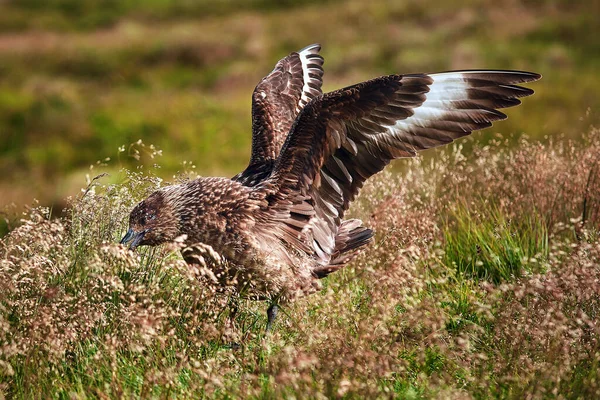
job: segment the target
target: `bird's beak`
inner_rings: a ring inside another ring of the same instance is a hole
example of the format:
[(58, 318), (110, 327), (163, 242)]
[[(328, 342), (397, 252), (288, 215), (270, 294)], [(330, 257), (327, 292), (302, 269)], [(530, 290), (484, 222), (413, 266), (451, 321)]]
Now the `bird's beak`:
[(145, 230), (138, 232), (137, 232), (130, 228), (123, 238), (121, 239), (120, 244), (128, 244), (129, 242), (129, 249), (133, 250), (137, 247), (147, 231)]

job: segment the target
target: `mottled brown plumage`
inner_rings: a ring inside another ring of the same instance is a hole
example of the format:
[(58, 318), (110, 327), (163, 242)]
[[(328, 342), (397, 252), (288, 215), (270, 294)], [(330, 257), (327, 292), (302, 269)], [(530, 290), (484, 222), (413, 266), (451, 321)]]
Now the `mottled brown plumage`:
[(292, 125), (297, 115), (309, 101), (321, 94), (323, 70), (323, 59), (318, 53), (321, 47), (317, 44), (313, 44), (280, 60), (270, 74), (261, 80), (255, 89), (252, 96), (252, 127), (253, 131), (251, 159), (247, 168), (232, 179), (247, 185), (253, 186), (267, 177), (270, 173), (281, 148)]
[(519, 98), (531, 95), (534, 91), (515, 85), (540, 79), (539, 74), (516, 71), (459, 71), (431, 74), (389, 75), (321, 95), (322, 59), (317, 53), (321, 46), (312, 45), (281, 60), (270, 74), (258, 84), (253, 95), (253, 136), (251, 160), (246, 170), (232, 178), (203, 178), (160, 189), (138, 205), (130, 215), (130, 230), (122, 242), (132, 245), (156, 245), (184, 235), (183, 257), (188, 263), (201, 265), (208, 269), (213, 280), (256, 298), (291, 299), (320, 289), (319, 279), (344, 266), (355, 253), (371, 241), (373, 233), (358, 220), (344, 220), (344, 214), (367, 178), (383, 169), (392, 159), (415, 156), (419, 151), (449, 143), (476, 130), (491, 126), (491, 122), (507, 118), (498, 109), (520, 104)]

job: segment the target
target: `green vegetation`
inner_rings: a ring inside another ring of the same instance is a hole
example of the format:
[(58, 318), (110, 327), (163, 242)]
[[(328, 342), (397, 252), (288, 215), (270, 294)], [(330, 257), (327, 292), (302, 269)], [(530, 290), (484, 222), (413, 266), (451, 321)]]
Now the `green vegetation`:
[[(0, 5), (0, 283), (0, 398), (323, 398), (600, 398), (600, 332), (597, 326), (600, 292), (600, 132), (594, 127), (600, 124), (600, 46), (598, 2), (477, 0), (438, 2), (431, 0), (250, 1), (184, 0), (10, 0)], [(326, 91), (387, 73), (472, 68), (524, 69), (543, 73), (544, 79), (530, 86), (538, 92), (521, 106), (507, 111), (510, 119), (447, 148), (428, 152), (423, 159), (401, 161), (366, 185), (351, 212), (377, 231), (377, 241), (351, 265), (325, 279), (323, 291), (284, 308), (271, 336), (264, 335), (266, 304), (242, 300), (234, 321), (230, 319), (229, 297), (199, 283), (195, 271), (182, 261), (176, 244), (130, 252), (115, 244), (125, 231), (128, 214), (134, 204), (158, 186), (193, 175), (233, 175), (245, 166), (250, 152), (250, 93), (279, 58), (312, 42), (323, 43)]]
[[(132, 1), (66, 0), (4, 1), (0, 15), (0, 168), (0, 207), (12, 203), (29, 204), (34, 197), (60, 211), (66, 196), (75, 194), (90, 165), (114, 154), (118, 146), (141, 139), (165, 151), (160, 176), (167, 179), (182, 168), (183, 160), (193, 160), (200, 175), (233, 175), (245, 166), (250, 154), (250, 95), (257, 82), (270, 71), (279, 58), (312, 42), (322, 42), (325, 61), (325, 90), (331, 90), (382, 74), (466, 68), (512, 68), (542, 72), (544, 79), (532, 86), (538, 94), (526, 101), (527, 106), (508, 110), (509, 120), (478, 135), (488, 142), (498, 131), (542, 139), (563, 134), (573, 138), (600, 122), (597, 73), (600, 63), (596, 2), (532, 1), (507, 3), (488, 0), (438, 2), (431, 0), (302, 2), (259, 0), (239, 2), (170, 0)], [(125, 156), (108, 162), (110, 173), (116, 173), (121, 167), (137, 165), (133, 159)], [(151, 167), (154, 161), (146, 159), (145, 167)]]
[[(450, 214), (454, 222), (448, 222), (444, 235), (446, 264), (454, 265), (460, 273), (465, 273), (470, 276), (487, 279), (496, 283), (513, 278), (523, 271), (528, 271), (529, 262), (542, 262), (548, 255), (548, 239), (545, 225), (536, 214), (523, 216), (518, 220), (507, 220), (501, 211), (489, 204), (482, 207), (459, 205), (457, 210)], [(472, 212), (472, 208), (481, 209), (487, 214), (481, 215)]]
[[(366, 185), (352, 213), (365, 219), (377, 232), (377, 241), (349, 266), (326, 279), (324, 290), (284, 308), (272, 335), (264, 335), (266, 304), (242, 300), (233, 322), (230, 318), (229, 297), (198, 281), (197, 271), (182, 262), (176, 244), (131, 252), (115, 243), (126, 229), (127, 215), (134, 203), (162, 184), (154, 172), (123, 172), (121, 183), (112, 183), (105, 174), (91, 181), (88, 188), (70, 201), (69, 215), (50, 220), (47, 208), (34, 209), (0, 242), (0, 278), (5, 288), (0, 293), (0, 393), (10, 398), (168, 397), (247, 398), (313, 397), (500, 398), (548, 397), (595, 398), (600, 394), (600, 350), (597, 323), (600, 294), (600, 247), (598, 227), (600, 222), (600, 169), (594, 167), (600, 153), (600, 131), (592, 130), (581, 143), (562, 141), (544, 145), (524, 140), (511, 150), (502, 139), (490, 144), (470, 142), (472, 157), (466, 158), (459, 145), (438, 154), (434, 162), (408, 161), (399, 177), (386, 172)], [(138, 145), (135, 149), (158, 157), (156, 151)], [(557, 205), (556, 199), (570, 199)]]

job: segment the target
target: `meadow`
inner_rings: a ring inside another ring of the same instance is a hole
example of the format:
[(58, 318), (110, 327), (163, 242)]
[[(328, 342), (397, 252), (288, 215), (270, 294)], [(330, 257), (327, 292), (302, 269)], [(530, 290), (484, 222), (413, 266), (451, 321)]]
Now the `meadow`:
[[(23, 0), (3, 3), (0, 15), (0, 206), (5, 207), (0, 243), (0, 398), (475, 398), (596, 398), (600, 396), (600, 330), (597, 324), (600, 300), (600, 131), (598, 127), (600, 47), (597, 2), (537, 1), (386, 1), (272, 2), (268, 0), (233, 2), (168, 0), (128, 1)], [(175, 244), (129, 251), (117, 244), (126, 229), (129, 210), (150, 192), (173, 181), (201, 175), (233, 175), (246, 165), (250, 144), (250, 95), (254, 86), (281, 56), (318, 40), (324, 45), (326, 91), (385, 73), (470, 68), (517, 68), (543, 73), (544, 79), (529, 86), (537, 92), (520, 106), (507, 111), (509, 119), (443, 149), (429, 151), (421, 158), (399, 161), (366, 185), (350, 212), (376, 231), (376, 241), (347, 267), (325, 279), (325, 290), (283, 308), (271, 334), (265, 334), (266, 304), (243, 300), (232, 324), (228, 296), (198, 282), (198, 272), (184, 263)]]
[(242, 300), (239, 313), (230, 321), (229, 296), (215, 293), (215, 287), (198, 284), (198, 272), (181, 261), (176, 244), (132, 252), (115, 243), (126, 228), (127, 215), (134, 202), (163, 183), (152, 173), (128, 172), (125, 183), (110, 184), (104, 175), (93, 181), (86, 191), (71, 199), (67, 217), (49, 220), (47, 208), (30, 209), (19, 226), (4, 238), (0, 250), (0, 278), (4, 286), (0, 296), (0, 388), (7, 398), (239, 398), (368, 398), (593, 398), (599, 396), (600, 348), (597, 320), (600, 303), (600, 244), (597, 227), (600, 222), (600, 131), (592, 129), (580, 143), (563, 141), (545, 145), (522, 139), (514, 149), (507, 146), (509, 140), (499, 137), (489, 144), (474, 143), (468, 158), (459, 143), (448, 152), (437, 151), (435, 161), (410, 160), (402, 174), (382, 173), (364, 189), (351, 214), (362, 218), (377, 231), (376, 243), (343, 270), (328, 277), (323, 291), (284, 308), (271, 334), (265, 334), (265, 303)]

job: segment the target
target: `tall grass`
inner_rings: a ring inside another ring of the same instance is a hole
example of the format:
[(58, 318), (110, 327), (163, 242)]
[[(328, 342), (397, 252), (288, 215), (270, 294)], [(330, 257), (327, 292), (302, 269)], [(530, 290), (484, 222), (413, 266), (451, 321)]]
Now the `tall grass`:
[[(101, 175), (71, 201), (63, 217), (50, 219), (50, 209), (32, 208), (22, 216), (20, 224), (0, 241), (0, 394), (10, 398), (202, 397), (215, 398), (313, 397), (502, 398), (591, 398), (599, 396), (600, 350), (597, 320), (600, 303), (599, 172), (594, 163), (600, 148), (600, 131), (592, 130), (582, 144), (563, 141), (543, 145), (523, 139), (515, 149), (506, 148), (503, 138), (486, 145), (471, 143), (474, 151), (467, 157), (458, 145), (429, 159), (404, 161), (401, 174), (384, 173), (367, 185), (352, 212), (377, 231), (377, 242), (344, 269), (326, 279), (324, 290), (285, 308), (271, 335), (265, 335), (265, 304), (232, 298), (207, 285), (180, 258), (177, 244), (131, 252), (116, 244), (126, 227), (127, 215), (134, 203), (164, 182), (150, 173), (124, 171), (120, 183)], [(231, 321), (230, 301), (240, 301), (239, 311)]]
[(448, 219), (445, 223), (444, 238), (445, 264), (455, 266), (459, 273), (464, 273), (473, 278), (482, 278), (497, 283), (519, 277), (523, 271), (535, 272), (537, 266), (544, 262), (548, 254), (548, 235), (545, 223), (536, 213), (525, 215), (510, 219), (492, 203), (488, 202), (482, 206), (469, 207), (459, 204), (455, 210), (447, 215)]

